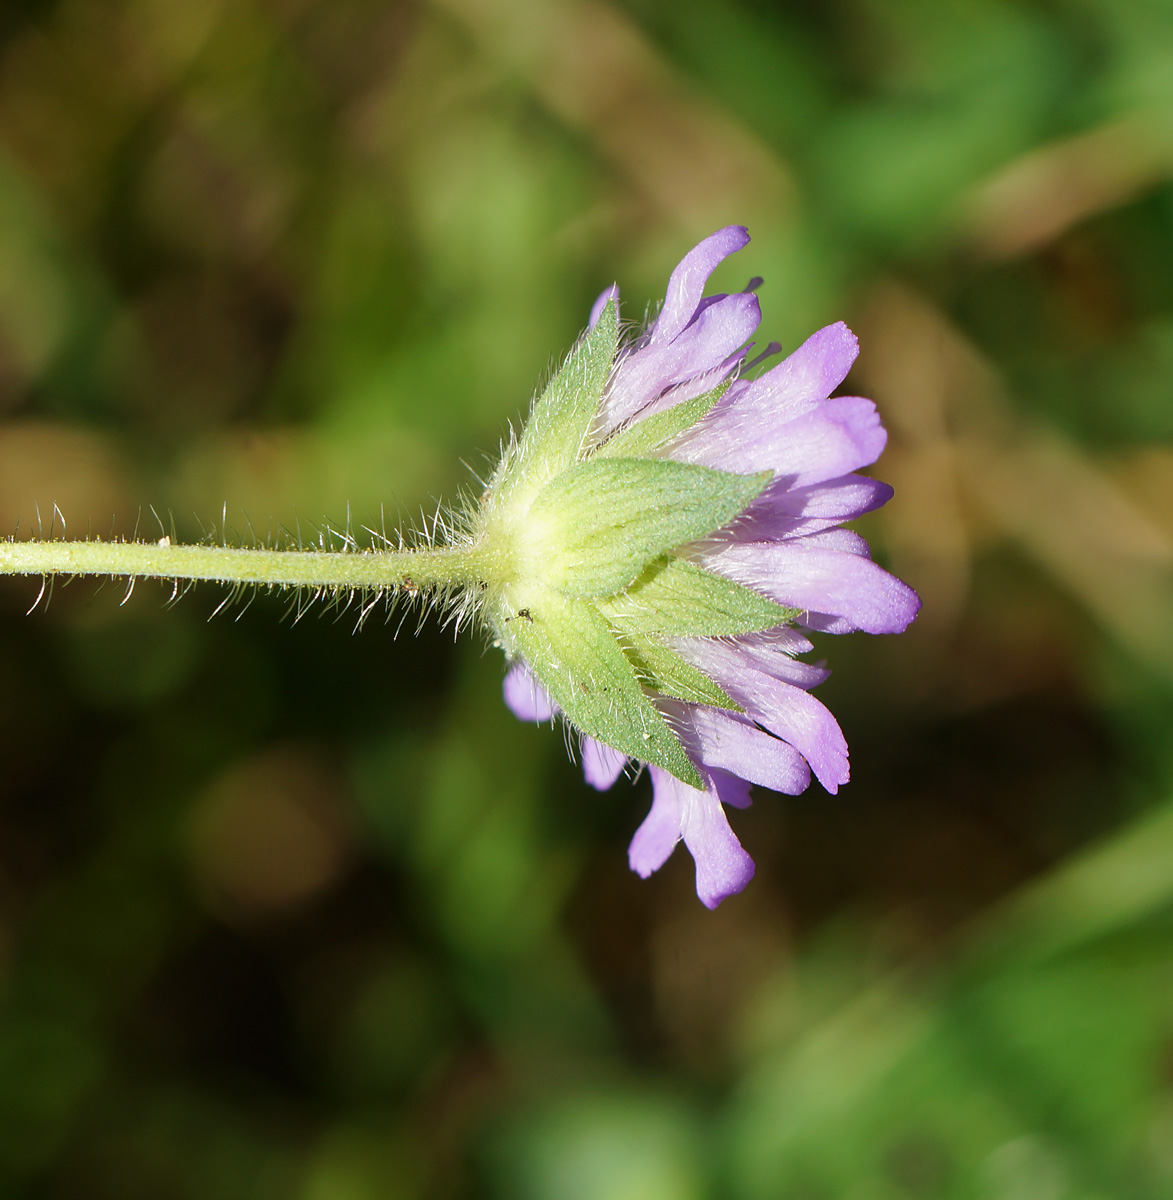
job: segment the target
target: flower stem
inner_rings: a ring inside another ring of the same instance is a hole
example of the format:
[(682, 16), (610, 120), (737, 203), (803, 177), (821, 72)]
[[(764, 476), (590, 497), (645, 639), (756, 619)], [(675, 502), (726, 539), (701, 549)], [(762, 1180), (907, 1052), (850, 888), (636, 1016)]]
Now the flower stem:
[(167, 538), (157, 543), (106, 541), (0, 541), (0, 574), (41, 575), (94, 575), (177, 580), (198, 580), (346, 590), (355, 589), (414, 591), (477, 583), (483, 578), (486, 557), (478, 546), (396, 551), (288, 551), (196, 545), (171, 545)]

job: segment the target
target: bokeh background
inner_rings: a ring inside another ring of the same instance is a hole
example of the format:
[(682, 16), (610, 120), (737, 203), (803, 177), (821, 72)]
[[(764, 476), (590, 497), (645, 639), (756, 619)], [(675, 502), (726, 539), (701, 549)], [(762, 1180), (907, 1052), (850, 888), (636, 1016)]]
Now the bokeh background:
[(613, 278), (639, 319), (686, 248), (721, 224), (747, 223), (755, 239), (715, 280), (728, 289), (763, 274), (764, 333), (791, 347), (826, 321), (848, 319), (864, 344), (848, 388), (876, 397), (893, 437), (878, 469), (897, 498), (864, 524), (880, 558), (922, 592), (924, 615), (905, 637), (821, 639), (835, 673), (822, 690), (853, 746), (854, 781), (838, 796), (760, 797), (732, 822), (760, 868), (748, 891), (709, 914), (696, 900), (684, 850), (647, 883), (626, 871), (625, 846), (651, 799), (647, 779), (600, 796), (583, 786), (556, 733), (515, 723), (500, 702), (501, 661), (476, 638), (318, 609), (297, 620), (288, 596), (262, 595), (212, 616), (224, 594), (78, 581), (36, 601), (37, 581), (5, 580), (0, 598), (0, 1195), (67, 1200), (377, 1200), (479, 1196), (545, 1200), (1094, 1200), (1173, 1196), (1173, 3), (1154, 0), (6, 0), (0, 11), (0, 530), (198, 537), (223, 525), (241, 543), (408, 523), (470, 482)]

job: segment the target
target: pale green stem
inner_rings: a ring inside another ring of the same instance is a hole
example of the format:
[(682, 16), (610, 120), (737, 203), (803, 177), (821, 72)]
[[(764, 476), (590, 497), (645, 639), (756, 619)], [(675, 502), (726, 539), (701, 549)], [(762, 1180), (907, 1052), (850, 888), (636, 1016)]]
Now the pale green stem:
[(165, 539), (157, 543), (105, 541), (46, 541), (0, 542), (0, 573), (40, 576), (69, 575), (121, 576), (170, 580), (198, 580), (346, 590), (422, 590), (480, 583), (490, 562), (480, 547), (384, 551), (288, 551), (171, 544)]

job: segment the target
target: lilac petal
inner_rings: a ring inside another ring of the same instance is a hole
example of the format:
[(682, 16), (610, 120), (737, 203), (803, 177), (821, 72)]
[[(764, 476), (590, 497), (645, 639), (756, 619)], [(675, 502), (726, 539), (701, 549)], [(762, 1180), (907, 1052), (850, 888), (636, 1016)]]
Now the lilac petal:
[(586, 782), (599, 791), (609, 790), (620, 776), (628, 761), (628, 756), (589, 736), (584, 735), (581, 740), (582, 762), (583, 772)]
[(833, 794), (849, 777), (847, 744), (835, 719), (828, 709), (802, 688), (794, 686), (759, 668), (736, 644), (709, 639), (676, 639), (671, 643), (676, 651), (716, 681), (745, 711), (745, 716), (795, 747), (808, 762), (822, 786)]
[(680, 839), (685, 785), (658, 767), (652, 765), (649, 769), (653, 782), (653, 803), (649, 813), (637, 830), (629, 846), (628, 858), (631, 869), (645, 879), (663, 865)]
[(879, 456), (887, 443), (887, 435), (873, 401), (860, 397), (840, 397), (825, 401), (819, 408), (789, 422), (773, 441), (764, 438), (758, 458), (773, 468), (776, 474), (793, 476), (793, 486), (801, 487), (822, 483), (872, 464)]
[(740, 226), (728, 226), (712, 234), (687, 253), (671, 274), (666, 290), (664, 305), (649, 333), (649, 341), (653, 344), (671, 342), (691, 322), (700, 304), (704, 288), (711, 273), (725, 258), (744, 247), (750, 239), (747, 230)]
[(667, 390), (695, 376), (716, 371), (749, 341), (760, 322), (760, 306), (756, 296), (745, 292), (724, 297), (705, 308), (687, 328), (671, 342), (650, 342), (620, 361), (606, 399), (606, 426), (614, 427), (640, 413), (648, 416), (647, 407)]
[(553, 718), (555, 708), (547, 692), (522, 663), (516, 663), (506, 675), (503, 686), (505, 702), (515, 716), (524, 721), (542, 722)]
[(772, 677), (806, 690), (818, 686), (828, 678), (831, 673), (825, 667), (801, 661), (784, 652), (780, 652), (777, 646), (760, 635), (750, 634), (739, 637), (732, 643), (745, 660)]
[(822, 786), (832, 794), (849, 779), (848, 748), (837, 721), (826, 707), (807, 692), (757, 671), (747, 672), (742, 701), (749, 715), (758, 717), (762, 725), (794, 746), (805, 758)]
[(718, 387), (737, 366), (743, 352), (739, 351), (725, 360), (717, 367), (701, 374), (688, 377), (683, 383), (675, 385), (664, 392), (639, 411), (636, 420), (641, 420), (655, 412), (663, 411), (711, 391)]
[(842, 528), (835, 528), (820, 532), (797, 541), (794, 544), (808, 550), (814, 548), (839, 551), (870, 559), (871, 555), (869, 545), (862, 536), (853, 530)]
[(792, 488), (785, 478), (775, 479), (737, 521), (735, 531), (725, 536), (731, 540), (777, 541), (821, 531), (883, 506), (893, 495), (891, 486), (865, 476), (848, 474), (837, 479), (804, 488)]
[(782, 682), (807, 690), (824, 682), (831, 674), (824, 666), (805, 662), (793, 656), (813, 650), (811, 643), (790, 626), (757, 633), (745, 634), (732, 638), (668, 638), (666, 644), (708, 674), (713, 668), (735, 672), (743, 666), (751, 666)]
[(748, 417), (775, 422), (790, 420), (814, 408), (843, 382), (858, 354), (858, 339), (844, 323), (839, 322), (819, 330), (783, 361), (754, 380), (739, 396), (737, 405)]
[[(840, 321), (817, 332), (783, 362), (755, 379), (736, 381), (707, 425), (708, 434), (697, 438), (699, 448), (706, 440), (714, 449), (729, 450), (758, 445), (760, 451), (768, 452), (761, 442), (763, 431), (777, 431), (784, 425), (818, 408), (846, 376), (859, 350), (856, 336)], [(759, 452), (751, 469), (779, 468)], [(690, 461), (709, 461), (698, 456)]]
[(750, 782), (784, 794), (797, 795), (806, 790), (810, 782), (810, 771), (806, 762), (793, 746), (759, 729), (742, 717), (706, 707), (695, 707), (691, 714), (691, 723), (698, 742), (698, 755), (706, 766), (725, 770)]
[(713, 415), (686, 435), (672, 452), (672, 457), (742, 474), (769, 469), (797, 488), (823, 483), (875, 462), (888, 440), (873, 402), (864, 398), (841, 397), (825, 401), (817, 408), (787, 422), (764, 422), (760, 414), (754, 413), (746, 420), (738, 407), (718, 406)]
[(629, 864), (644, 879), (665, 862), (678, 840), (683, 839), (695, 862), (697, 894), (706, 907), (713, 909), (725, 898), (742, 890), (754, 874), (754, 863), (732, 832), (721, 801), (743, 808), (748, 802), (748, 784), (722, 771), (710, 772), (705, 791), (697, 790), (683, 783), (658, 767), (652, 766), (653, 802), (651, 811), (634, 836), (629, 849)]
[(811, 631), (839, 636), (852, 633), (859, 632), (859, 627), (847, 618), (829, 614), (806, 611), (795, 620), (804, 628)]
[(765, 594), (780, 603), (816, 614), (845, 618), (851, 628), (873, 633), (901, 633), (919, 612), (920, 599), (911, 588), (857, 552), (808, 545), (810, 538), (784, 542), (731, 544), (703, 555), (704, 566)]
[(713, 910), (726, 898), (743, 890), (755, 873), (754, 863), (731, 829), (722, 802), (745, 808), (748, 803), (748, 783), (722, 771), (710, 773), (709, 787), (704, 791), (693, 789), (669, 776), (670, 783), (687, 793), (683, 805), (681, 835), (696, 864), (696, 888), (698, 896), (706, 907)]
[(738, 646), (749, 643), (778, 652), (783, 656), (791, 656), (807, 653), (814, 649), (813, 644), (793, 627), (781, 627), (775, 629), (747, 635), (741, 635), (735, 640)]
[(619, 289), (617, 283), (613, 283), (599, 295), (591, 309), (588, 328), (594, 329), (608, 301), (614, 299), (617, 304), (619, 300)]

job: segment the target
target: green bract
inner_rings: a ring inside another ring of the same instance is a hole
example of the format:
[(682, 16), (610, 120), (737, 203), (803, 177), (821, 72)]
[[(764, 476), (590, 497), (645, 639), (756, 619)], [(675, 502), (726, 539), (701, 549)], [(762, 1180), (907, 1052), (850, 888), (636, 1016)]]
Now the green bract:
[(715, 389), (691, 400), (686, 401), (629, 426), (607, 441), (596, 453), (598, 457), (636, 456), (661, 450), (705, 416), (728, 389), (728, 380)]
[(608, 597), (631, 585), (650, 563), (681, 545), (717, 530), (742, 511), (767, 483), (770, 475), (742, 476), (669, 460), (591, 458), (562, 473), (543, 488), (529, 510), (525, 549), (528, 568), (567, 595)]
[(653, 701), (656, 695), (740, 712), (722, 688), (665, 644), (668, 637), (735, 635), (778, 627), (795, 613), (684, 558), (691, 546), (736, 518), (767, 485), (771, 474), (737, 475), (661, 456), (680, 434), (703, 419), (724, 392), (724, 386), (621, 429), (600, 446), (594, 432), (619, 346), (617, 307), (612, 300), (536, 401), (525, 428), (506, 449), (474, 518), (473, 536), (484, 563), (484, 615), (509, 657), (522, 660), (576, 729), (636, 759), (658, 765), (695, 788), (704, 786), (697, 769)]
[(536, 401), (521, 436), (506, 449), (489, 487), (498, 504), (527, 495), (530, 499), (543, 484), (578, 462), (598, 410), (618, 347), (618, 310), (615, 301), (608, 302), (593, 330), (582, 339)]
[(659, 636), (730, 636), (773, 628), (791, 621), (797, 614), (797, 610), (785, 607), (735, 582), (677, 558), (665, 557), (654, 562), (623, 592), (601, 601), (600, 608), (614, 628), (625, 631), (640, 630)]

